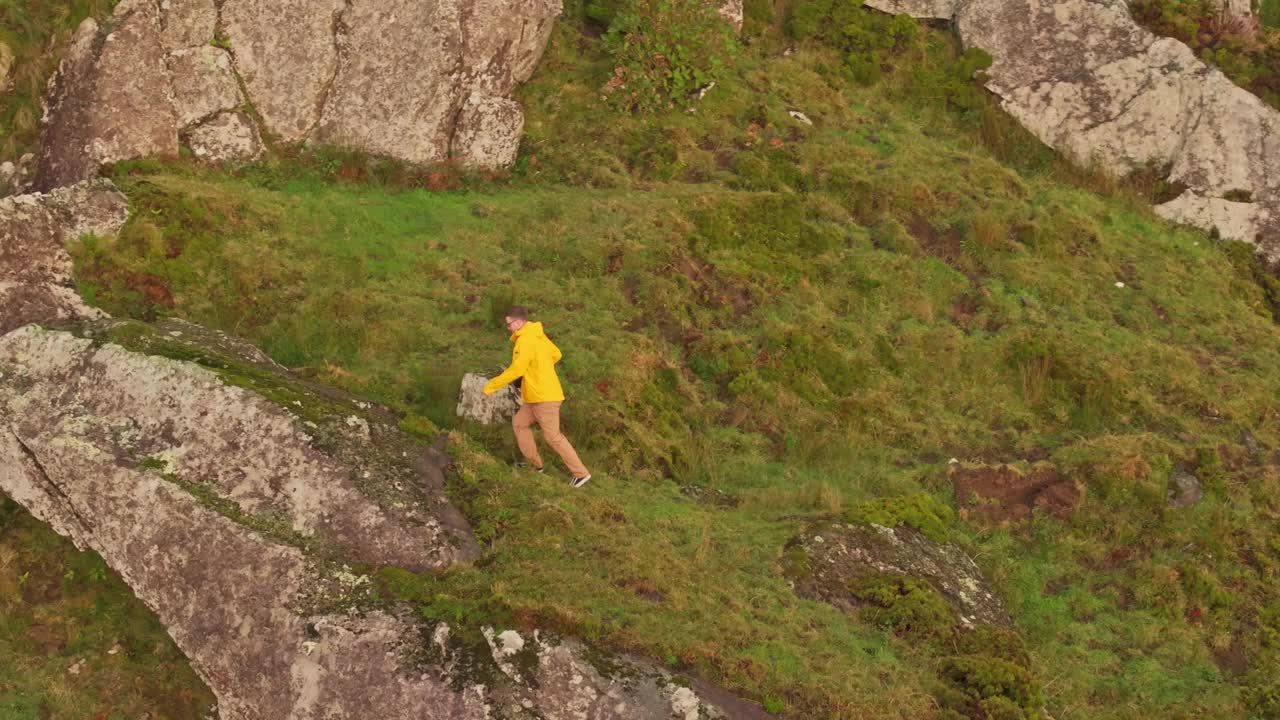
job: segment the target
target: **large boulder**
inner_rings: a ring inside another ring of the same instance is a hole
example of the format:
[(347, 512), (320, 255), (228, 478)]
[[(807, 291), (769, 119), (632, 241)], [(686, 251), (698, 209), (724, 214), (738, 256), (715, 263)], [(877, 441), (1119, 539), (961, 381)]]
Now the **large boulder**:
[(48, 190), (92, 177), (101, 165), (148, 155), (177, 155), (179, 120), (174, 108), (169, 71), (161, 38), (160, 6), (151, 0), (123, 0), (103, 28), (89, 17), (80, 25), (52, 82), (46, 117), (45, 150), (40, 167), (37, 189)]
[(181, 127), (188, 127), (219, 112), (233, 109), (242, 103), (242, 97), (232, 69), (231, 56), (226, 50), (208, 45), (178, 49), (170, 52), (168, 62), (172, 77), (175, 104)]
[(85, 234), (114, 235), (128, 218), (128, 200), (107, 180), (98, 180), (60, 189), (48, 194), (29, 194), (0, 199), (0, 335), (30, 322), (53, 324), (101, 318), (101, 312), (86, 305), (72, 289), (72, 261), (65, 248), (67, 243)]
[(183, 137), (195, 157), (210, 163), (237, 162), (251, 161), (260, 158), (264, 152), (262, 142), (252, 121), (241, 112), (223, 112), (188, 130)]
[[(163, 0), (124, 0), (103, 27), (88, 19), (81, 27), (51, 86), (48, 115), (47, 153), (40, 171), (40, 187), (51, 188), (89, 178), (104, 164), (147, 155), (177, 153), (179, 137), (205, 141), (197, 157), (240, 160), (256, 158), (263, 132), (287, 143), (306, 141), (339, 145), (419, 163), (451, 160), (468, 167), (499, 168), (513, 163), (524, 123), (521, 108), (509, 95), (533, 73), (561, 8), (560, 0), (392, 0), (378, 3), (353, 3), (342, 0)], [(265, 127), (259, 129), (246, 114), (227, 114), (251, 103)], [(211, 118), (228, 152), (210, 150)]]
[(1169, 38), (1158, 38), (1136, 24), (1123, 1), (1050, 0), (869, 0), (868, 5), (890, 12), (906, 12), (921, 18), (953, 18), (965, 46), (985, 49), (993, 58), (986, 86), (1001, 98), (1003, 107), (1045, 143), (1083, 164), (1122, 174), (1149, 167), (1167, 169), (1169, 183), (1187, 188), (1180, 196), (1155, 208), (1164, 217), (1256, 244), (1270, 259), (1280, 259), (1280, 113), (1199, 60), (1187, 46)]
[[(336, 68), (313, 139), (421, 162), (441, 161), (451, 157), (464, 166), (501, 167), (513, 162), (524, 120), (519, 105), (508, 98), (515, 86), (529, 78), (550, 36), (552, 24), (561, 11), (560, 0), (433, 0), (429, 2), (397, 0), (375, 4), (351, 4), (335, 24)], [(501, 106), (502, 112), (483, 111)]]

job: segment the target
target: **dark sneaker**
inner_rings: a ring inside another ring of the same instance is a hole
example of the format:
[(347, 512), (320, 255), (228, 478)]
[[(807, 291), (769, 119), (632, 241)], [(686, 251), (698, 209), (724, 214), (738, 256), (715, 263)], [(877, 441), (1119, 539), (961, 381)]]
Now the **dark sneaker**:
[(576, 477), (572, 479), (570, 484), (572, 488), (581, 488), (593, 477), (589, 474), (582, 477)]
[(536, 473), (540, 474), (544, 473), (545, 468), (532, 465), (526, 461), (517, 461), (514, 466), (519, 469), (529, 469)]

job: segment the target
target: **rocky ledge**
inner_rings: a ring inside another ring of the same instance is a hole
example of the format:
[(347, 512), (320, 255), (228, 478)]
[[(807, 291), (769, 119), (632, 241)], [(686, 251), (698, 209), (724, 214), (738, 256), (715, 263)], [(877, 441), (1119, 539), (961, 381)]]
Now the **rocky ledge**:
[(987, 74), (987, 87), (1001, 98), (1003, 107), (1041, 140), (1081, 164), (1123, 174), (1150, 167), (1159, 170), (1180, 193), (1155, 209), (1170, 220), (1218, 232), (1225, 237), (1253, 243), (1272, 261), (1280, 260), (1280, 113), (1197, 58), (1186, 45), (1168, 38), (1159, 38), (1136, 24), (1123, 0), (868, 0), (868, 5), (884, 11), (954, 21), (964, 45), (988, 51), (994, 60)]

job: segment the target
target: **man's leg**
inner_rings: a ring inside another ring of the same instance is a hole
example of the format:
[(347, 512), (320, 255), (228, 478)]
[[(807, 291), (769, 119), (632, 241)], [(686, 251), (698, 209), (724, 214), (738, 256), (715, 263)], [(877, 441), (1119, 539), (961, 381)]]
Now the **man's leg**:
[(543, 468), (543, 462), (540, 456), (531, 426), (535, 420), (534, 404), (526, 403), (516, 412), (512, 419), (512, 426), (521, 454), (536, 468)]
[(569, 441), (560, 431), (560, 421), (559, 417), (561, 402), (543, 402), (525, 406), (533, 408), (532, 412), (542, 431), (544, 441), (557, 452), (569, 470), (575, 478), (587, 477), (589, 473)]

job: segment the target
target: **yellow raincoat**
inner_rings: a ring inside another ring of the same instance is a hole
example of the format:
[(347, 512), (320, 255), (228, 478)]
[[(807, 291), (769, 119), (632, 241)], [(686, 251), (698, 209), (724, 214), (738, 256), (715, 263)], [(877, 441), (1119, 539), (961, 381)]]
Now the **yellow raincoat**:
[(542, 322), (527, 322), (510, 336), (514, 344), (511, 366), (484, 387), (484, 394), (488, 395), (522, 377), (521, 391), (523, 402), (531, 403), (563, 401), (565, 397), (554, 366), (562, 357), (561, 350), (544, 334)]

